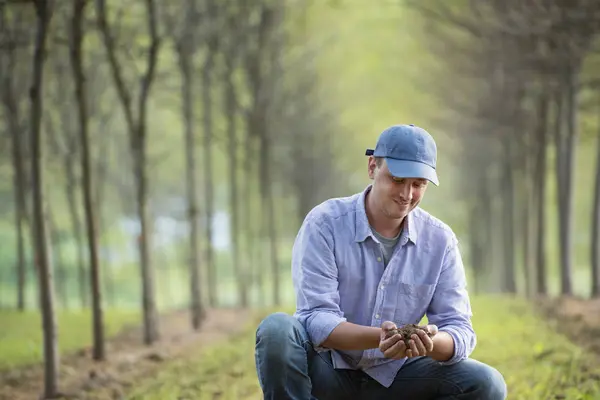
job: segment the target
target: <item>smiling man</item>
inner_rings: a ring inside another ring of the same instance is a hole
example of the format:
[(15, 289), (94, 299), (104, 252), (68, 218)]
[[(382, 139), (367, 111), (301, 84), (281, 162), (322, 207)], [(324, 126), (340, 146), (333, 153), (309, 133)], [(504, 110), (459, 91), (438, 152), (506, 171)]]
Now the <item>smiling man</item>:
[[(368, 150), (368, 175), (372, 182), (364, 191), (349, 197), (327, 200), (310, 211), (302, 224), (293, 247), (292, 274), (297, 301), (296, 314), (274, 313), (263, 320), (256, 331), (256, 368), (265, 399), (321, 400), (340, 399), (506, 399), (507, 391), (503, 376), (495, 368), (469, 358), (477, 343), (471, 320), (471, 308), (457, 238), (448, 226), (418, 207), (429, 184), (439, 185), (436, 169), (437, 147), (429, 132), (412, 125), (395, 125), (382, 132), (374, 150)], [(407, 347), (399, 334), (388, 335), (391, 329), (419, 322), (426, 314), (429, 326), (411, 337)]]

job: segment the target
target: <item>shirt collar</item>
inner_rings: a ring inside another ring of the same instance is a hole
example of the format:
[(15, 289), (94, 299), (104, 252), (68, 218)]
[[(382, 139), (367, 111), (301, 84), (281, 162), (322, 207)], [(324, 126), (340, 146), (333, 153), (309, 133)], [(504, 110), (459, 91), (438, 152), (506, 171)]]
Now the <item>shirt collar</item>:
[[(356, 199), (355, 228), (355, 236), (354, 238), (356, 242), (361, 242), (365, 241), (367, 237), (371, 237), (376, 240), (371, 231), (366, 213), (365, 204), (366, 196), (372, 188), (372, 184), (369, 184)], [(404, 244), (410, 240), (413, 244), (417, 244), (417, 233), (418, 233), (413, 214), (414, 210), (409, 213), (405, 219), (403, 231), (401, 235), (401, 243)]]

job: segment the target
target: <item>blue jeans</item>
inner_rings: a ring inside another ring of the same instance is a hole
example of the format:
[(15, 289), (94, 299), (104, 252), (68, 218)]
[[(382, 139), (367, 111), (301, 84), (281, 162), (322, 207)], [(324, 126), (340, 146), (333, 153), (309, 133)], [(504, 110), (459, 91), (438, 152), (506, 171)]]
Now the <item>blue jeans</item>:
[(293, 317), (284, 313), (273, 313), (263, 320), (256, 331), (256, 342), (255, 359), (258, 377), (265, 399), (284, 400), (311, 400), (374, 399), (399, 400), (403, 399), (418, 400), (425, 399), (506, 400), (507, 390), (503, 377), (496, 369), (472, 359), (468, 359), (452, 365), (442, 366), (428, 357), (418, 358), (403, 366), (389, 389), (383, 386), (362, 371), (341, 369), (334, 370), (329, 352), (318, 353), (314, 350), (302, 325)]

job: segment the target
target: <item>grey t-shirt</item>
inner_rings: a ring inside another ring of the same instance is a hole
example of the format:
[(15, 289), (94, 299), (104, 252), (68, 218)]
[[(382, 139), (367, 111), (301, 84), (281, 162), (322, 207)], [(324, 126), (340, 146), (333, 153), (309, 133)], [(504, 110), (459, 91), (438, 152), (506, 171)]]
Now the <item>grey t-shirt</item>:
[(395, 238), (390, 238), (383, 236), (372, 228), (371, 229), (374, 235), (380, 242), (380, 247), (382, 251), (384, 262), (384, 266), (387, 267), (388, 263), (392, 256), (396, 245), (400, 237), (402, 229)]

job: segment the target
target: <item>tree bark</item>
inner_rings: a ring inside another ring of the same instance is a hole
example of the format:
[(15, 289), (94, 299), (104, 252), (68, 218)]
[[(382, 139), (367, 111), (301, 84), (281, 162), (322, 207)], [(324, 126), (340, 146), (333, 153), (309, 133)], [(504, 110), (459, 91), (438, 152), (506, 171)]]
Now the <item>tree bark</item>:
[(535, 168), (536, 180), (535, 200), (537, 213), (536, 220), (536, 241), (535, 245), (536, 257), (536, 294), (545, 296), (547, 293), (546, 250), (545, 246), (546, 236), (546, 206), (547, 152), (547, 124), (549, 100), (547, 93), (543, 93), (540, 98), (540, 102), (538, 108), (536, 140), (538, 149), (536, 156), (536, 164)]
[(238, 296), (240, 306), (247, 307), (249, 302), (248, 297), (247, 277), (245, 264), (241, 264), (239, 239), (240, 233), (240, 221), (238, 208), (239, 204), (238, 185), (238, 166), (237, 143), (237, 119), (236, 106), (237, 102), (236, 91), (233, 81), (233, 73), (235, 66), (229, 56), (226, 61), (224, 106), (227, 116), (228, 150), (229, 150), (229, 178), (230, 194), (229, 198), (230, 202), (229, 206), (231, 215), (230, 226), (232, 242), (232, 255), (233, 265), (238, 285)]
[[(193, 53), (183, 41), (178, 47), (178, 57), (180, 70), (182, 78), (182, 109), (185, 126), (185, 142), (187, 190), (188, 206), (188, 220), (190, 228), (189, 267), (192, 326), (195, 330), (199, 329), (204, 318), (205, 312), (202, 296), (200, 273), (200, 251), (199, 247), (200, 233), (198, 217), (199, 217), (197, 194), (196, 159), (196, 139), (194, 125), (194, 96), (193, 77), (191, 57)], [(181, 40), (193, 40), (188, 37)]]
[[(591, 296), (595, 298), (600, 297), (600, 133), (597, 138), (597, 148), (596, 171), (594, 194), (592, 215), (591, 244), (591, 273), (592, 277), (591, 284)], [(600, 121), (599, 123), (599, 130), (600, 128)], [(600, 118), (600, 113), (598, 115)]]
[(560, 230), (561, 243), (560, 247), (561, 251), (561, 263), (560, 267), (561, 273), (561, 294), (566, 295), (573, 295), (572, 272), (573, 268), (572, 261), (572, 243), (573, 211), (572, 213), (574, 195), (573, 186), (573, 177), (575, 169), (576, 151), (576, 146), (578, 134), (577, 120), (578, 80), (579, 71), (576, 67), (572, 67), (568, 74), (566, 110), (565, 116), (567, 125), (566, 134), (567, 134), (565, 152), (565, 157), (563, 167), (564, 186), (560, 189), (563, 193), (563, 203), (559, 213), (562, 222)]
[(83, 41), (84, 35), (82, 23), (85, 17), (85, 6), (88, 0), (73, 0), (72, 33), (72, 45), (70, 49), (70, 56), (72, 68), (75, 79), (75, 97), (77, 105), (77, 115), (80, 131), (83, 202), (85, 213), (89, 259), (90, 263), (90, 280), (92, 308), (93, 354), (93, 359), (97, 361), (105, 360), (105, 355), (101, 279), (97, 242), (95, 206), (92, 193), (93, 181), (91, 169), (88, 121), (87, 94), (86, 80), (83, 63)]
[[(27, 276), (25, 254), (24, 226), (27, 219), (27, 215), (25, 187), (27, 183), (23, 148), (25, 140), (20, 122), (20, 115), (14, 90), (13, 84), (15, 73), (16, 58), (15, 51), (16, 43), (10, 43), (5, 50), (4, 56), (6, 61), (2, 92), (2, 100), (5, 112), (7, 127), (11, 137), (11, 151), (13, 171), (13, 184), (15, 207), (15, 228), (17, 235), (17, 262), (15, 266), (17, 279), (17, 293), (16, 306), (19, 311), (24, 311), (26, 307), (26, 301), (25, 296), (26, 292)], [(6, 18), (2, 13), (2, 24)]]
[(26, 305), (25, 306), (26, 279), (27, 277), (26, 270), (24, 236), (24, 227), (26, 219), (26, 205), (24, 185), (26, 184), (23, 158), (21, 132), (19, 127), (16, 107), (14, 103), (14, 97), (8, 93), (12, 93), (12, 86), (10, 82), (10, 77), (7, 75), (5, 82), (6, 98), (5, 103), (7, 109), (9, 128), (12, 138), (13, 187), (14, 189), (15, 211), (15, 226), (17, 234), (17, 262), (16, 266), (17, 278), (17, 309), (24, 312)]
[(205, 197), (205, 248), (206, 265), (208, 289), (208, 301), (210, 306), (213, 307), (217, 305), (217, 277), (214, 263), (213, 246), (213, 231), (212, 227), (214, 210), (214, 191), (213, 182), (212, 159), (213, 114), (212, 105), (212, 76), (214, 65), (214, 51), (210, 44), (202, 70), (202, 94), (203, 116), (203, 149)]
[(506, 293), (516, 293), (515, 265), (514, 236), (515, 229), (514, 214), (514, 188), (513, 169), (511, 163), (513, 156), (513, 152), (509, 137), (504, 137), (505, 159), (503, 163), (503, 175), (502, 186), (503, 200), (502, 204), (504, 235), (504, 260), (503, 289)]
[(48, 0), (35, 0), (37, 27), (33, 65), (32, 85), (30, 90), (31, 108), (31, 147), (33, 206), (33, 229), (36, 249), (35, 258), (39, 277), (40, 303), (42, 317), (44, 360), (44, 398), (58, 398), (58, 377), (59, 359), (57, 339), (58, 331), (55, 312), (55, 304), (53, 284), (53, 270), (47, 241), (46, 218), (44, 207), (44, 183), (42, 141), (40, 135), (43, 110), (43, 88), (44, 80), (43, 70), (47, 49), (47, 39), (52, 13)]

